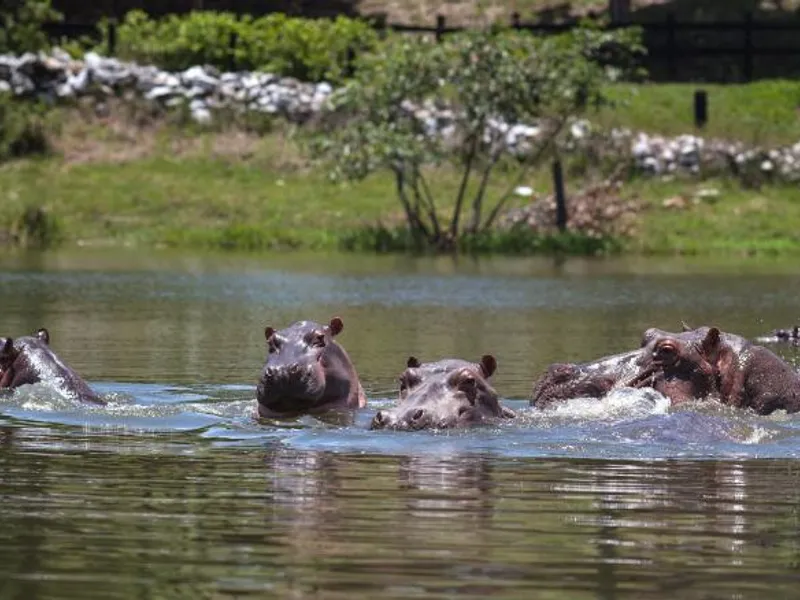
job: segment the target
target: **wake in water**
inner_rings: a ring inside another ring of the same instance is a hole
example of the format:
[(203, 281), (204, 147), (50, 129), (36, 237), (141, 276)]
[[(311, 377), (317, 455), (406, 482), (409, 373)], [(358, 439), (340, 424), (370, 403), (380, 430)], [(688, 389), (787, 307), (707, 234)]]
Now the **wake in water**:
[(569, 457), (651, 459), (655, 458), (800, 457), (800, 419), (780, 412), (766, 418), (709, 401), (671, 407), (669, 399), (652, 389), (616, 389), (601, 401), (593, 398), (576, 399), (542, 410), (530, 407), (526, 401), (508, 401), (518, 418), (495, 425), (463, 430), (406, 432), (368, 431), (369, 422), (377, 410), (394, 405), (394, 399), (371, 399), (367, 408), (356, 412), (352, 425), (331, 424), (309, 416), (289, 421), (265, 423), (256, 419), (253, 386), (204, 386), (182, 387), (146, 384), (108, 384), (96, 386), (108, 403), (106, 407), (80, 404), (39, 383), (0, 397), (0, 411), (8, 425), (59, 429), (62, 434), (65, 426), (81, 437), (102, 440), (105, 450), (116, 451), (111, 439), (127, 438), (127, 450), (141, 441), (147, 452), (169, 451), (178, 441), (182, 452), (200, 444), (224, 447), (237, 446), (249, 448), (275, 444), (311, 451), (358, 452), (407, 455), (457, 453), (477, 453), (516, 457)]

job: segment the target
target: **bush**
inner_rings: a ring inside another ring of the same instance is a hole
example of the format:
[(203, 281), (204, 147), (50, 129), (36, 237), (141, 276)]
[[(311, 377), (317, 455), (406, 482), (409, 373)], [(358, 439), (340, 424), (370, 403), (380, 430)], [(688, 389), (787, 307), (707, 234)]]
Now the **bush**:
[(26, 52), (35, 52), (49, 47), (49, 39), (42, 27), (45, 23), (62, 20), (63, 15), (52, 8), (50, 0), (24, 0), (16, 10), (4, 6), (0, 7), (0, 53), (7, 53), (20, 54)]
[(207, 64), (223, 69), (262, 70), (307, 81), (326, 80), (339, 83), (346, 75), (349, 49), (358, 52), (376, 47), (378, 37), (366, 22), (340, 17), (332, 21), (288, 17), (282, 14), (274, 14), (258, 19), (226, 12), (199, 11), (181, 15), (170, 15), (156, 21), (138, 9), (127, 13), (118, 30), (117, 53), (120, 58), (154, 64), (167, 70), (182, 70), (196, 64)]
[(0, 162), (24, 156), (47, 153), (51, 148), (49, 134), (52, 123), (52, 117), (43, 105), (13, 99), (7, 94), (0, 94)]

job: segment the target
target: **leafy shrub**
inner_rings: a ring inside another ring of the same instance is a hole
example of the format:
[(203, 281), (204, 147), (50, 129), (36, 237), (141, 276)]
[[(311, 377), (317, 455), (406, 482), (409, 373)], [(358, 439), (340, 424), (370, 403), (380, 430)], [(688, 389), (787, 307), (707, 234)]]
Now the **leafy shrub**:
[(340, 17), (332, 21), (288, 17), (282, 14), (272, 14), (258, 19), (227, 12), (199, 11), (181, 15), (170, 15), (160, 19), (153, 19), (141, 10), (128, 12), (118, 30), (117, 53), (121, 58), (154, 64), (169, 70), (182, 70), (197, 64), (209, 64), (221, 69), (262, 70), (307, 81), (327, 80), (337, 82), (343, 79), (347, 70), (349, 49), (357, 52), (372, 48), (377, 44), (377, 35), (366, 22)]
[(63, 15), (52, 8), (50, 0), (24, 0), (16, 10), (8, 7), (3, 2), (0, 6), (0, 53), (11, 53), (18, 54), (26, 52), (35, 52), (48, 47), (49, 43), (48, 37), (42, 26), (46, 23), (62, 20)]
[(6, 94), (0, 94), (0, 162), (10, 159), (35, 154), (43, 154), (49, 151), (51, 147), (49, 136), (52, 118), (44, 106), (24, 101), (15, 100)]

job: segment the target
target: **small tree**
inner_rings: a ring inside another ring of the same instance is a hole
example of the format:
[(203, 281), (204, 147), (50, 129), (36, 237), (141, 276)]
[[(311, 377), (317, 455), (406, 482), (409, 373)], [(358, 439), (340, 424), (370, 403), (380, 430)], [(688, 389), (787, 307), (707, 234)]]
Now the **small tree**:
[[(345, 121), (317, 130), (311, 146), (314, 154), (329, 163), (333, 179), (359, 180), (382, 168), (393, 172), (396, 196), (402, 206), (413, 238), (435, 249), (454, 249), (463, 236), (488, 232), (526, 173), (551, 150), (569, 118), (600, 102), (605, 84), (620, 71), (604, 67), (597, 59), (612, 48), (628, 55), (639, 49), (636, 31), (608, 33), (582, 27), (565, 35), (541, 37), (518, 31), (481, 30), (449, 36), (440, 43), (400, 37), (389, 39), (379, 51), (361, 57), (354, 79), (332, 97), (330, 109)], [(513, 163), (517, 171), (505, 192), (489, 200), (489, 182), (499, 163), (513, 151), (507, 141), (508, 125), (534, 124), (540, 132), (521, 153), (516, 149)], [(462, 172), (450, 213), (443, 215), (437, 191), (429, 182), (430, 168), (450, 162)], [(448, 111), (446, 134), (433, 126), (437, 117), (423, 109), (434, 104)]]

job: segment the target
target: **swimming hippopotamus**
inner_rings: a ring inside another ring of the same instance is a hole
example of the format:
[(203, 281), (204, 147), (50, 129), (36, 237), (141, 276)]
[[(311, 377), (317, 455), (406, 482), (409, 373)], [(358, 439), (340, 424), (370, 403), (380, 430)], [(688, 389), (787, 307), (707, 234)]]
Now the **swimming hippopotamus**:
[(54, 353), (50, 347), (50, 336), (47, 329), (42, 328), (38, 330), (34, 336), (26, 336), (18, 338), (0, 338), (0, 389), (14, 389), (26, 384), (32, 384), (43, 382), (51, 386), (64, 396), (77, 399), (83, 402), (103, 405), (107, 403), (97, 393), (93, 391), (83, 379)]
[[(765, 347), (757, 345), (738, 335), (721, 332), (717, 327), (701, 327), (675, 334), (659, 330), (647, 330), (643, 347), (661, 355), (661, 359), (651, 354), (652, 359), (663, 363), (665, 354), (679, 356), (678, 363), (684, 363), (683, 371), (695, 373), (703, 386), (707, 386), (709, 375), (714, 380), (712, 384), (722, 403), (731, 406), (749, 408), (763, 415), (782, 409), (792, 414), (800, 410), (800, 374), (788, 364)], [(642, 368), (648, 369), (647, 360), (643, 359)]]
[(530, 403), (538, 408), (544, 408), (556, 402), (577, 398), (601, 398), (614, 389), (625, 387), (637, 388), (651, 387), (675, 403), (708, 396), (718, 390), (717, 372), (703, 357), (702, 347), (705, 342), (701, 336), (684, 324), (684, 331), (677, 335), (653, 328), (646, 331), (638, 349), (579, 364), (571, 363), (557, 363), (550, 366), (544, 375), (534, 383)]
[(719, 394), (721, 385), (718, 368), (714, 363), (712, 356), (714, 349), (720, 341), (720, 331), (716, 328), (706, 328), (693, 330), (684, 324), (683, 331), (678, 334), (655, 328), (646, 329), (641, 342), (641, 353), (637, 361), (640, 372), (637, 378), (637, 384), (652, 387), (670, 399), (673, 404), (678, 404), (695, 399), (700, 399)]
[(539, 408), (545, 408), (557, 402), (578, 398), (601, 398), (614, 389), (622, 387), (634, 387), (640, 382), (642, 370), (638, 363), (641, 355), (641, 349), (600, 358), (598, 360), (582, 363), (555, 363), (550, 365), (545, 373), (533, 383), (530, 404)]
[(306, 414), (318, 414), (341, 408), (354, 409), (366, 406), (366, 398), (356, 371), (346, 351), (333, 338), (342, 332), (344, 326), (341, 318), (335, 316), (326, 327), (313, 321), (300, 321), (278, 331), (269, 326), (264, 329), (269, 352), (257, 386), (258, 415), (267, 418), (291, 418)]
[(466, 427), (515, 417), (515, 412), (501, 405), (497, 393), (487, 381), (495, 371), (497, 366), (496, 358), (485, 354), (478, 363), (457, 359), (445, 359), (430, 363), (422, 363), (413, 356), (408, 359), (406, 369), (400, 377), (399, 404), (392, 409), (379, 411), (372, 420), (370, 429), (416, 430)]
[(756, 342), (767, 343), (788, 343), (794, 345), (800, 345), (800, 326), (796, 325), (789, 329), (776, 329), (769, 335), (756, 338)]

